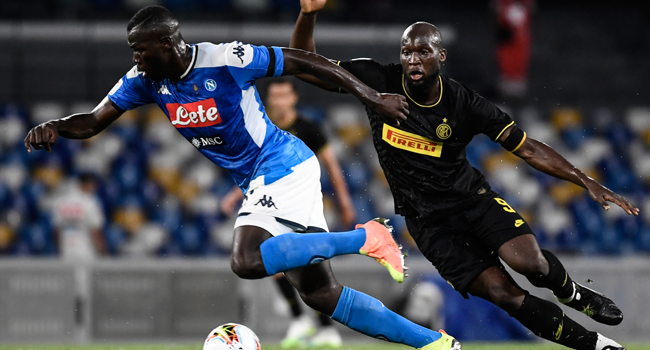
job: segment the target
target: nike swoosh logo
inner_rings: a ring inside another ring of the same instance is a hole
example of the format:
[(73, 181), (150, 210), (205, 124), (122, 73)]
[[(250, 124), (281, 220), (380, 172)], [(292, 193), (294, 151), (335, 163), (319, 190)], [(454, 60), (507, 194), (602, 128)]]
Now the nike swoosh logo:
[(514, 224), (516, 226), (514, 227), (519, 227), (523, 225), (524, 223), (524, 221), (520, 219), (517, 219)]

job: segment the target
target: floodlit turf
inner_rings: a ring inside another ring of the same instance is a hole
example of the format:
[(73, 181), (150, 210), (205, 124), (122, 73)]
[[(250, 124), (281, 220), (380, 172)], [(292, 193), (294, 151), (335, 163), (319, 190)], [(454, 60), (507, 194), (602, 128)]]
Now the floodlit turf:
[[(156, 344), (117, 344), (113, 345), (0, 345), (0, 350), (201, 350), (201, 344), (186, 344), (178, 345)], [(560, 346), (546, 344), (524, 343), (479, 343), (465, 342), (463, 345), (463, 350), (553, 350), (568, 349)], [(406, 350), (411, 348), (399, 345), (379, 343), (374, 343), (370, 344), (346, 344), (339, 350)], [(624, 344), (627, 350), (650, 350), (650, 344)], [(277, 344), (263, 344), (262, 350), (282, 350)], [(311, 350), (318, 350), (313, 348), (308, 348)]]

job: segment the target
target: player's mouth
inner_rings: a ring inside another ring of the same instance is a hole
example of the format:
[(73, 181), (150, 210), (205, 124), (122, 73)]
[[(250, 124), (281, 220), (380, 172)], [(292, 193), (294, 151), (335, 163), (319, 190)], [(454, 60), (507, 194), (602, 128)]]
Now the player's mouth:
[(412, 71), (408, 73), (410, 80), (415, 82), (420, 81), (424, 78), (424, 75), (422, 71), (416, 70), (417, 71)]

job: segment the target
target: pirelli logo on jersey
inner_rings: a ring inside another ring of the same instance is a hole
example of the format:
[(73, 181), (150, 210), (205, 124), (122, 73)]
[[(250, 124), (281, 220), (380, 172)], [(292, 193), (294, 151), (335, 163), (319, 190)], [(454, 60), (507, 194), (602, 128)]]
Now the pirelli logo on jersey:
[(185, 104), (171, 103), (167, 103), (166, 105), (172, 125), (177, 128), (196, 127), (205, 127), (215, 125), (221, 123), (222, 121), (215, 102), (213, 98)]
[(382, 139), (389, 144), (394, 147), (408, 151), (434, 157), (440, 157), (443, 143), (439, 142), (436, 142), (422, 136), (407, 132), (393, 127), (386, 124), (383, 125)]

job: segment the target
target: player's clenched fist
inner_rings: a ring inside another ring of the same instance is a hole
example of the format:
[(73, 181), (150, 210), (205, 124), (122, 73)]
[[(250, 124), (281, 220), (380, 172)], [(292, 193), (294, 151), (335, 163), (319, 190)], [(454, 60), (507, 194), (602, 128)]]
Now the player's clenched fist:
[(377, 100), (373, 101), (372, 108), (378, 113), (392, 124), (399, 126), (401, 121), (406, 120), (408, 115), (409, 115), (408, 104), (405, 97), (401, 95), (388, 93), (381, 93)]
[(328, 0), (300, 0), (301, 8), (301, 12), (305, 14), (308, 14), (318, 12), (323, 9), (327, 1)]
[(55, 144), (59, 136), (57, 121), (48, 121), (37, 126), (31, 129), (27, 135), (24, 141), (25, 146), (27, 151), (31, 153), (31, 146), (36, 150), (44, 148), (49, 152), (51, 151), (51, 147)]

